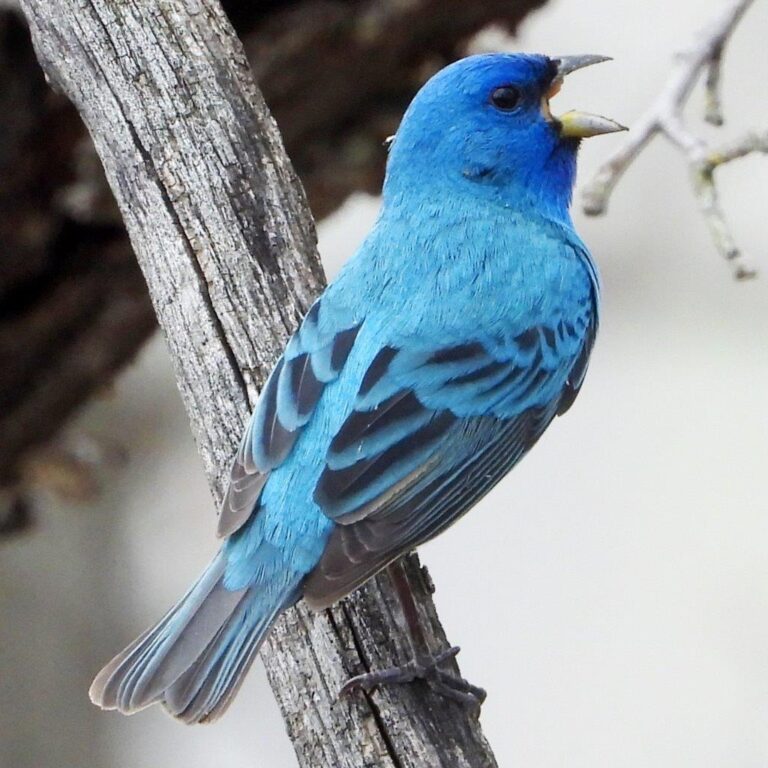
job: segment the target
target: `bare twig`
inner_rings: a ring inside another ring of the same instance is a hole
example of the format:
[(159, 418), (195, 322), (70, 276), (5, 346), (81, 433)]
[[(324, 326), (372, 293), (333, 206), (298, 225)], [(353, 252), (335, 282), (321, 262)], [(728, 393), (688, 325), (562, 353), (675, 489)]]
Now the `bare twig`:
[(740, 280), (752, 277), (757, 273), (737, 246), (726, 221), (719, 199), (714, 177), (715, 169), (728, 162), (755, 152), (768, 153), (768, 133), (750, 133), (718, 149), (711, 146), (686, 126), (682, 116), (683, 109), (702, 71), (706, 71), (706, 98), (704, 119), (711, 124), (720, 126), (724, 123), (720, 94), (720, 78), (723, 50), (733, 31), (753, 0), (730, 0), (721, 12), (699, 35), (696, 41), (686, 50), (678, 54), (676, 64), (668, 80), (656, 100), (638, 120), (626, 140), (598, 170), (583, 192), (582, 203), (584, 212), (589, 215), (599, 215), (605, 213), (610, 195), (623, 174), (648, 143), (658, 134), (663, 135), (683, 153), (689, 164), (694, 192), (718, 252), (732, 265), (735, 277)]
[(731, 161), (755, 152), (768, 153), (768, 131), (761, 134), (750, 133), (735, 141), (723, 146), (719, 149), (711, 150), (701, 159), (691, 161), (694, 189), (702, 212), (708, 225), (714, 242), (718, 250), (725, 258), (733, 263), (736, 279), (748, 279), (756, 274), (754, 268), (747, 264), (734, 240), (723, 214), (719, 201), (717, 188), (714, 179), (714, 172), (716, 168)]
[(720, 82), (723, 50), (724, 50), (722, 43), (714, 53), (708, 65), (705, 83), (705, 110), (704, 119), (709, 123), (716, 126), (721, 126), (724, 122), (720, 93)]

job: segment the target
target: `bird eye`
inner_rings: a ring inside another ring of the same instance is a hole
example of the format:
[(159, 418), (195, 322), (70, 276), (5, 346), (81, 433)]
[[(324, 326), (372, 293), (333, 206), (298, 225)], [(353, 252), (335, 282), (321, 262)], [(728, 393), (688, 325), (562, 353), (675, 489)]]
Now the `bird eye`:
[(504, 85), (493, 90), (490, 96), (491, 103), (498, 109), (502, 111), (512, 111), (518, 106), (521, 96), (520, 90), (516, 87), (511, 85)]

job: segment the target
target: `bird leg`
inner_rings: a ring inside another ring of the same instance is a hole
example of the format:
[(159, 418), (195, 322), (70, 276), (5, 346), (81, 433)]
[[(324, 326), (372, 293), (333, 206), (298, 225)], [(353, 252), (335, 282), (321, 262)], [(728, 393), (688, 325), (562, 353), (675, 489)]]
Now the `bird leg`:
[(365, 673), (352, 678), (344, 685), (339, 694), (340, 698), (357, 690), (370, 691), (376, 686), (407, 683), (416, 680), (424, 680), (435, 692), (471, 707), (479, 709), (486, 697), (485, 690), (471, 684), (458, 675), (440, 668), (441, 663), (454, 658), (461, 649), (456, 645), (438, 653), (431, 653), (419, 618), (418, 613), (402, 563), (398, 560), (388, 566), (387, 570), (399, 599), (408, 631), (408, 636), (413, 658), (403, 665), (382, 670)]

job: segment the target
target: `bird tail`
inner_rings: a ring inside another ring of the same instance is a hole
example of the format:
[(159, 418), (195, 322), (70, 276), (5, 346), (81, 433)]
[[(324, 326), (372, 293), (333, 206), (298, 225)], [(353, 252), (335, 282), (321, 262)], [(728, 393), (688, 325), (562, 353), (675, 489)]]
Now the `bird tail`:
[(94, 680), (89, 692), (92, 702), (105, 709), (115, 709), (125, 714), (130, 714), (158, 701), (175, 717), (187, 723), (212, 721), (221, 715), (230, 703), (274, 622), (282, 611), (294, 602), (297, 596), (295, 587), (288, 588), (276, 596), (254, 585), (238, 590), (228, 590), (223, 582), (226, 555), (220, 552), (192, 588), (166, 615), (157, 625), (148, 630), (104, 667)]

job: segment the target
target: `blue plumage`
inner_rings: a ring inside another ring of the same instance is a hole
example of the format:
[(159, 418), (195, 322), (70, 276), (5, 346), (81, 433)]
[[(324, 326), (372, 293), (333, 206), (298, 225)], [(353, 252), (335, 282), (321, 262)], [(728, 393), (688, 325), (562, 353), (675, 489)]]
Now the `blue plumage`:
[(316, 608), (335, 602), (395, 558), (437, 534), (464, 513), (526, 453), (554, 417), (569, 407), (581, 385), (598, 323), (598, 281), (589, 253), (574, 231), (568, 214), (579, 137), (612, 130), (604, 119), (573, 113), (558, 120), (549, 113), (548, 96), (559, 84), (566, 61), (539, 56), (489, 55), (467, 58), (438, 73), (414, 99), (391, 146), (380, 217), (364, 244), (309, 312), (267, 381), (239, 450), (218, 526), (224, 545), (197, 585), (158, 625), (109, 664), (95, 680), (91, 696), (102, 706), (130, 712), (159, 700), (174, 715), (191, 723), (211, 719), (224, 710), (277, 615), (303, 595)]

